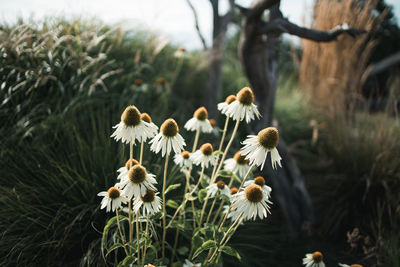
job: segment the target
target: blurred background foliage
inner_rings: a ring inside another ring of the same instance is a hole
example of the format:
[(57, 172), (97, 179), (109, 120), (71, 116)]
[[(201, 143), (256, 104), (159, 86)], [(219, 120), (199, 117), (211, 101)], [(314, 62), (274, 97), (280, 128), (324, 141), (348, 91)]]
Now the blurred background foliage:
[[(0, 265), (6, 266), (58, 266), (101, 266), (114, 261), (102, 257), (100, 239), (108, 215), (99, 209), (100, 200), (96, 195), (115, 183), (117, 169), (126, 161), (128, 150), (110, 139), (112, 128), (118, 121), (122, 110), (129, 104), (134, 104), (143, 112), (148, 112), (157, 125), (169, 116), (176, 119), (189, 143), (193, 137), (185, 132), (182, 126), (204, 99), (203, 90), (206, 84), (207, 72), (203, 54), (198, 51), (177, 53), (179, 47), (145, 31), (125, 31), (118, 27), (107, 26), (95, 20), (50, 18), (41, 23), (20, 20), (16, 25), (0, 25), (0, 221)], [(345, 109), (335, 110), (334, 115), (328, 107), (332, 98), (321, 97), (317, 106), (311, 101), (307, 84), (298, 81), (306, 80), (318, 85), (327, 78), (320, 74), (321, 64), (332, 64), (328, 57), (321, 58), (315, 67), (310, 67), (314, 54), (311, 47), (301, 50), (284, 39), (280, 49), (280, 73), (276, 109), (276, 116), (282, 136), (290, 146), (290, 152), (295, 156), (304, 175), (314, 203), (316, 221), (313, 227), (305, 226), (303, 235), (294, 240), (285, 235), (284, 219), (276, 204), (269, 220), (247, 224), (232, 238), (231, 245), (239, 250), (245, 266), (299, 266), (304, 253), (316, 250), (323, 251), (328, 264), (334, 266), (339, 262), (359, 262), (369, 266), (398, 266), (400, 239), (400, 134), (399, 118), (396, 104), (390, 109), (372, 113), (366, 108), (354, 108), (350, 122)], [(242, 87), (248, 85), (237, 57), (238, 34), (233, 34), (227, 42), (223, 68), (223, 81), (224, 95), (234, 94)], [(143, 162), (156, 174), (162, 173), (161, 160), (146, 151)], [(399, 89), (399, 79), (391, 78), (389, 88), (394, 91)], [(228, 257), (224, 260), (228, 266), (241, 265)], [(174, 183), (181, 178), (177, 173), (168, 183)], [(342, 82), (339, 89), (344, 92), (349, 88)], [(242, 128), (241, 138), (247, 134)], [(357, 99), (368, 104), (368, 99)], [(203, 140), (211, 141), (208, 135)]]

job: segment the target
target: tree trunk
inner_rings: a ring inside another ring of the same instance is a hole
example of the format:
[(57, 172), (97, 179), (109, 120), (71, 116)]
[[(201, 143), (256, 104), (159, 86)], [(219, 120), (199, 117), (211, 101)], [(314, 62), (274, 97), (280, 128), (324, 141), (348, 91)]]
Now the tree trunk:
[[(239, 56), (245, 73), (256, 96), (256, 103), (263, 117), (250, 126), (255, 133), (264, 128), (272, 125), (278, 77), (278, 51), (280, 43), (280, 33), (259, 34), (258, 27), (261, 21), (261, 17), (244, 16), (242, 24), (242, 30), (239, 43)], [(296, 162), (289, 153), (285, 142), (281, 138), (278, 148), (278, 150), (282, 158), (282, 167), (277, 170), (273, 170), (270, 164), (266, 164), (265, 173), (267, 178), (271, 178), (273, 184), (275, 195), (281, 209), (287, 220), (287, 227), (291, 235), (297, 235), (304, 224), (313, 222), (313, 211), (310, 198), (304, 184), (304, 180), (297, 166)], [(282, 16), (279, 7), (279, 3), (274, 5), (270, 8), (269, 21), (271, 21)]]
[(217, 102), (222, 96), (222, 59), (224, 54), (225, 48), (226, 33), (228, 28), (228, 26), (232, 19), (234, 12), (235, 5), (234, 4), (234, 0), (229, 0), (230, 9), (228, 10), (226, 14), (222, 15), (219, 14), (219, 0), (210, 0), (212, 6), (213, 14), (213, 40), (212, 47), (207, 51), (208, 63), (208, 82), (205, 97), (206, 97), (205, 102), (210, 115), (213, 119), (218, 119)]
[(225, 44), (224, 44), (226, 32), (222, 31), (217, 37), (213, 39), (213, 44), (207, 53), (208, 59), (208, 80), (206, 97), (205, 102), (210, 115), (213, 119), (218, 119), (217, 105), (217, 101), (221, 98), (222, 90), (222, 59), (224, 52), (225, 48)]

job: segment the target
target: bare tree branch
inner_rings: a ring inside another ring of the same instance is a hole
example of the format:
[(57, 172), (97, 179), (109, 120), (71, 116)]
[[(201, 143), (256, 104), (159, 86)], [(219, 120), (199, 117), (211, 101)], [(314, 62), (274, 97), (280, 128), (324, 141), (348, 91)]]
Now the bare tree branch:
[(201, 32), (199, 24), (197, 12), (193, 5), (192, 4), (190, 0), (186, 0), (193, 13), (194, 18), (195, 22), (195, 27), (198, 35), (200, 39), (204, 50), (207, 50), (208, 48), (204, 37), (202, 33)]
[(286, 19), (277, 19), (270, 22), (265, 23), (259, 28), (258, 32), (259, 34), (276, 33), (287, 33), (318, 42), (329, 42), (337, 39), (338, 36), (344, 33), (346, 33), (353, 37), (367, 32), (364, 30), (355, 29), (350, 27), (346, 23), (339, 25), (328, 31), (324, 31), (316, 30), (298, 26), (297, 24), (292, 23)]
[(235, 4), (235, 7), (239, 9), (240, 13), (244, 15), (245, 16), (247, 16), (250, 10), (251, 9), (242, 6), (238, 4)]
[(247, 12), (247, 17), (250, 19), (259, 19), (262, 15), (265, 10), (268, 9), (274, 5), (278, 4), (281, 1), (279, 0), (260, 0), (256, 1), (253, 1), (248, 13)]
[(368, 75), (369, 76), (373, 76), (378, 74), (396, 65), (399, 65), (400, 63), (400, 52), (398, 52), (396, 53), (391, 55), (378, 62), (373, 65), (372, 66)]
[(377, 62), (371, 66), (369, 66), (365, 72), (363, 74), (361, 79), (361, 83), (364, 84), (367, 80), (368, 79), (389, 69), (397, 65), (400, 65), (400, 51), (396, 53), (391, 55)]

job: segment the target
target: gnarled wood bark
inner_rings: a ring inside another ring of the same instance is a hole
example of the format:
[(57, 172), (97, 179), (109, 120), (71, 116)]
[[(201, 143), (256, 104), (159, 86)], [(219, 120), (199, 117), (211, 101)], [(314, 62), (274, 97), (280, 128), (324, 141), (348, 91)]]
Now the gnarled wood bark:
[(207, 51), (208, 63), (208, 82), (206, 90), (205, 99), (207, 109), (208, 109), (210, 116), (214, 118), (218, 118), (217, 105), (217, 101), (221, 98), (222, 90), (222, 60), (225, 49), (225, 44), (226, 36), (228, 25), (231, 21), (234, 13), (234, 0), (229, 0), (230, 5), (230, 9), (226, 14), (222, 15), (219, 14), (219, 0), (210, 0), (212, 6), (213, 14), (213, 32), (212, 36), (213, 40), (211, 48)]
[[(300, 27), (290, 22), (281, 15), (279, 0), (255, 0), (249, 8), (238, 7), (243, 14), (242, 27), (238, 53), (245, 73), (256, 96), (256, 99), (262, 118), (252, 124), (252, 131), (257, 132), (261, 129), (272, 125), (278, 77), (278, 51), (280, 43), (280, 34), (288, 33), (319, 42), (326, 42), (335, 40), (338, 35), (345, 33), (355, 36), (365, 31), (350, 28), (347, 24), (340, 25), (329, 31), (319, 31)], [(297, 235), (302, 227), (313, 222), (314, 217), (310, 198), (295, 160), (289, 153), (285, 142), (281, 139), (278, 150), (282, 158), (282, 167), (277, 170), (273, 170), (270, 165), (266, 163), (265, 176), (271, 179), (276, 192), (275, 196), (283, 213), (287, 219), (288, 230), (290, 234)], [(263, 14), (265, 10), (269, 10), (269, 15), (267, 21), (263, 20)]]

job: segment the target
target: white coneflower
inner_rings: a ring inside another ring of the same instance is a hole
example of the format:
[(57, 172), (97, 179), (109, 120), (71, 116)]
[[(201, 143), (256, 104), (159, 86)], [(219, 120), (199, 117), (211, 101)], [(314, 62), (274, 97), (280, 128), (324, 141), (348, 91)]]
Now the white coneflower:
[(218, 104), (217, 107), (220, 112), (221, 110), (221, 113), (228, 116), (227, 113), (226, 115), (228, 105), (235, 101), (236, 100), (237, 100), (236, 96), (234, 95), (229, 95), (225, 100), (225, 101)]
[(127, 174), (130, 168), (131, 165), (132, 167), (139, 164), (140, 163), (136, 160), (134, 159), (130, 159), (124, 164), (126, 165), (122, 167), (117, 170), (117, 171), (119, 174), (117, 178), (118, 180), (122, 181), (122, 179), (127, 179)]
[(179, 133), (179, 128), (175, 120), (170, 118), (165, 121), (161, 126), (160, 133), (155, 136), (150, 142), (151, 146), (151, 150), (157, 153), (162, 152), (162, 158), (165, 154), (169, 154), (173, 150), (177, 154), (181, 152), (186, 144), (183, 138)]
[(217, 126), (217, 121), (216, 123), (215, 119), (210, 118), (209, 121), (211, 126), (214, 128)]
[(208, 186), (207, 187), (207, 193), (209, 197), (214, 198), (217, 193), (218, 192), (229, 197), (230, 195), (230, 190), (223, 180), (221, 180)]
[(140, 141), (154, 135), (153, 135), (153, 130), (150, 125), (150, 124), (140, 119), (141, 115), (139, 111), (135, 106), (132, 105), (127, 107), (124, 111), (121, 116), (121, 122), (112, 128), (117, 128), (111, 136), (117, 141), (121, 140), (124, 143), (128, 143), (132, 140), (133, 143), (136, 140)]
[(230, 190), (230, 194), (231, 196), (237, 194), (238, 192), (238, 188), (236, 187), (232, 187)]
[(303, 265), (305, 265), (307, 267), (325, 267), (325, 265), (323, 261), (323, 256), (321, 252), (315, 251), (317, 252), (306, 254), (304, 259), (303, 257)]
[(248, 160), (250, 161), (250, 165), (254, 164), (261, 167), (262, 171), (268, 152), (271, 152), (271, 163), (274, 170), (277, 164), (282, 168), (281, 162), (281, 158), (276, 147), (277, 147), (279, 140), (279, 134), (277, 129), (273, 127), (269, 127), (262, 130), (256, 135), (249, 135), (243, 143), (245, 145), (242, 149), (241, 155), (245, 155)]
[(148, 264), (143, 267), (155, 267), (157, 266), (150, 264)]
[(188, 131), (197, 131), (199, 128), (201, 132), (209, 133), (212, 132), (213, 128), (208, 119), (208, 113), (206, 108), (204, 107), (200, 107), (194, 112), (193, 116), (194, 117), (189, 120), (188, 120), (184, 126)]
[(155, 175), (148, 173), (144, 167), (138, 164), (129, 169), (126, 175), (126, 177), (121, 179), (121, 185), (123, 189), (123, 194), (127, 196), (130, 200), (133, 196), (137, 197), (144, 196), (147, 190), (148, 189), (156, 191), (154, 184), (158, 184), (155, 178)]
[(188, 168), (192, 167), (192, 163), (190, 159), (190, 152), (188, 151), (183, 151), (183, 152), (174, 156), (174, 160), (175, 164), (179, 166), (180, 167), (188, 167)]
[(232, 216), (235, 219), (243, 213), (243, 219), (246, 220), (252, 219), (255, 220), (258, 216), (262, 219), (267, 217), (267, 213), (270, 213), (270, 208), (268, 205), (268, 200), (263, 190), (259, 185), (255, 184), (251, 184), (244, 189), (244, 191), (239, 192), (234, 195), (234, 197), (231, 197), (232, 203)]
[(184, 265), (183, 263), (183, 267), (201, 267), (202, 264), (200, 263), (193, 263), (186, 259)]
[(185, 48), (181, 46), (181, 47), (178, 48), (174, 53), (174, 57), (178, 58), (182, 58), (186, 55), (185, 54), (186, 49)]
[[(253, 179), (255, 180), (250, 180), (245, 182), (244, 185), (246, 187), (252, 184), (256, 184), (260, 186), (263, 190), (267, 197), (269, 199), (271, 195), (272, 189), (271, 187), (267, 186), (264, 178), (260, 176), (258, 176)], [(273, 203), (271, 202), (268, 200), (269, 203)]]
[(213, 153), (213, 148), (211, 144), (209, 143), (204, 143), (200, 148), (200, 149), (190, 155), (190, 160), (196, 165), (201, 165), (201, 167), (205, 167), (206, 168), (210, 165), (212, 166), (216, 164), (216, 157)]
[(241, 155), (241, 150), (239, 150), (234, 156), (233, 158), (225, 160), (224, 163), (224, 169), (228, 170), (236, 174), (240, 177), (244, 177), (248, 171), (250, 167), (249, 164), (249, 160), (244, 159), (246, 157)]
[(146, 138), (151, 138), (155, 136), (157, 134), (158, 130), (158, 126), (153, 123), (151, 118), (149, 114), (147, 113), (142, 113), (140, 116), (141, 120), (147, 123), (148, 123), (148, 125), (150, 133), (149, 135), (144, 136), (142, 140), (145, 142), (148, 139)]
[(139, 198), (136, 198), (133, 205), (134, 210), (136, 214), (140, 208), (143, 207), (143, 214), (146, 215), (151, 215), (161, 210), (161, 206), (162, 202), (159, 196), (158, 197), (158, 191), (156, 194), (153, 190), (147, 190), (145, 194)]
[(103, 198), (101, 202), (101, 209), (107, 207), (106, 211), (108, 212), (112, 210), (113, 212), (117, 209), (121, 207), (122, 203), (126, 203), (129, 201), (128, 200), (125, 196), (121, 195), (120, 189), (119, 189), (115, 187), (111, 187), (106, 191), (104, 191), (97, 194), (99, 196), (103, 196)]
[(255, 119), (255, 115), (259, 119), (260, 115), (256, 105), (254, 105), (254, 95), (252, 91), (249, 87), (245, 87), (237, 93), (237, 99), (227, 106), (225, 114), (231, 117), (235, 120), (243, 121), (244, 117), (247, 123)]

